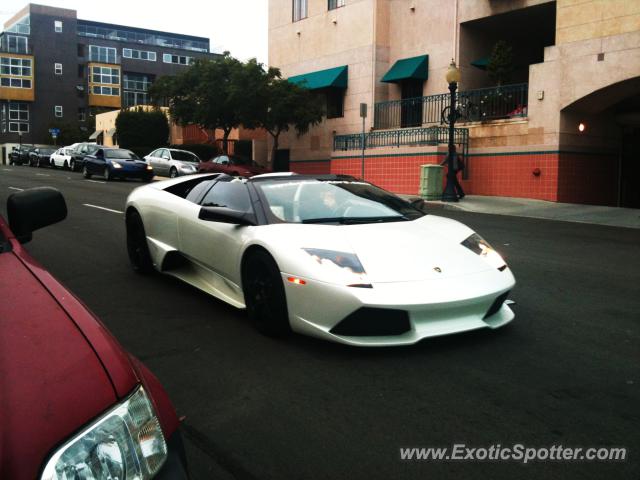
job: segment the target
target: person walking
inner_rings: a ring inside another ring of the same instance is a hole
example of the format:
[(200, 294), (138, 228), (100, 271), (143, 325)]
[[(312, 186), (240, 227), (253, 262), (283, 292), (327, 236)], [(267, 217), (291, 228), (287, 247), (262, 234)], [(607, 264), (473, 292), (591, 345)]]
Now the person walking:
[[(453, 154), (452, 163), (454, 173), (453, 178), (453, 184), (454, 190), (459, 199), (464, 198), (465, 194), (458, 180), (457, 176), (458, 172), (462, 172), (465, 168), (464, 159), (462, 155), (457, 153), (456, 147), (453, 145), (452, 156)], [(447, 155), (441, 165), (448, 165), (449, 155)]]

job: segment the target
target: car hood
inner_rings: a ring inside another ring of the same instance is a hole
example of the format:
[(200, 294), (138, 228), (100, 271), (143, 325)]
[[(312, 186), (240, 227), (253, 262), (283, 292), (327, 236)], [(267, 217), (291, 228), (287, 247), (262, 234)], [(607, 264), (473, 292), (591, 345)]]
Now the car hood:
[(267, 242), (281, 254), (277, 255), (283, 271), (326, 281), (332, 280), (312, 263), (302, 249), (307, 248), (322, 249), (356, 253), (371, 283), (420, 281), (468, 275), (493, 268), (476, 254), (459, 244), (474, 232), (460, 222), (429, 215), (413, 221), (395, 222), (355, 225), (317, 225), (283, 224), (268, 226), (274, 228), (274, 236)]
[(110, 162), (120, 164), (122, 167), (132, 169), (130, 168), (137, 169), (146, 169), (147, 165), (148, 165), (145, 161), (141, 160), (136, 160), (114, 159), (108, 159)]
[(12, 273), (0, 277), (0, 351), (0, 478), (34, 478), (53, 448), (117, 401), (116, 392), (99, 358), (80, 330), (65, 311), (13, 252), (0, 254), (0, 271)]

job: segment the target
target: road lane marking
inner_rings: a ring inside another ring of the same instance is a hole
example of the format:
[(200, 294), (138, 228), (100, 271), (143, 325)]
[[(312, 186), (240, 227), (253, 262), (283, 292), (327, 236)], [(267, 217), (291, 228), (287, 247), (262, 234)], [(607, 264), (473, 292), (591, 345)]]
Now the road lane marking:
[(11, 172), (14, 170), (10, 169), (3, 168), (3, 171)]
[(107, 211), (114, 213), (120, 214), (124, 214), (124, 212), (122, 211), (111, 209), (95, 205), (89, 204), (82, 204), (85, 206), (102, 210)]
[(7, 187), (10, 189), (18, 191), (24, 191), (24, 189), (16, 187)]
[(51, 175), (48, 174), (36, 173), (36, 176), (47, 176), (47, 177)]
[(88, 180), (87, 181), (89, 182), (102, 184), (106, 184), (106, 182), (104, 181)]

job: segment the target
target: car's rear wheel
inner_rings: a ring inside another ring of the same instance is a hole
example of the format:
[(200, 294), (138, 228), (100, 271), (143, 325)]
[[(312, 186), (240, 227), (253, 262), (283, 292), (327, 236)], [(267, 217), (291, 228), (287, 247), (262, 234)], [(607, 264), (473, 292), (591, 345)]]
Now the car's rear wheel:
[(243, 287), (247, 311), (250, 319), (261, 333), (271, 336), (282, 336), (290, 332), (290, 327), (288, 317), (288, 312), (284, 287), (277, 264), (269, 254), (263, 251), (258, 250), (251, 253), (245, 261), (243, 271)]
[(136, 273), (145, 274), (151, 273), (154, 269), (147, 242), (143, 222), (138, 212), (134, 211), (127, 216), (126, 226), (127, 234), (127, 248), (128, 254), (132, 268)]
[(170, 172), (170, 178), (176, 178), (178, 175), (177, 169), (175, 167), (171, 167)]
[(84, 166), (83, 169), (83, 174), (84, 178), (89, 179), (93, 176), (92, 175), (91, 172), (90, 174), (86, 166)]

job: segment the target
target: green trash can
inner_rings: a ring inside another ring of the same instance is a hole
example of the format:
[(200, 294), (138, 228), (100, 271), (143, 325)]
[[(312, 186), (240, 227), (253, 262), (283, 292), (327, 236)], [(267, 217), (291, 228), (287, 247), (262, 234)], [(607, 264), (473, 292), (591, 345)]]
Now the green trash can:
[(426, 200), (441, 200), (443, 191), (443, 167), (439, 165), (431, 164), (421, 166), (420, 187), (420, 196)]

